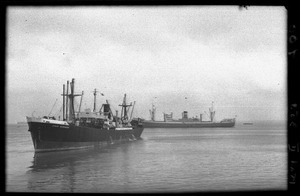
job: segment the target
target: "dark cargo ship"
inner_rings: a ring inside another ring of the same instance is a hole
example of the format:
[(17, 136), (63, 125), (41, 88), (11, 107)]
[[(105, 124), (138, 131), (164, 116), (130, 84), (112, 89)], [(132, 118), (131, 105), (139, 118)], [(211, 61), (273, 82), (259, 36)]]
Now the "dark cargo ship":
[[(126, 93), (124, 96), (123, 103), (120, 105), (122, 108), (120, 117), (118, 117), (118, 110), (114, 116), (107, 100), (102, 106), (100, 110), (96, 112), (96, 88), (94, 92), (94, 110), (87, 109), (81, 113), (80, 111), (82, 100), (83, 92), (80, 94), (74, 94), (74, 87), (75, 81), (73, 78), (70, 84), (67, 80), (67, 88), (65, 93), (65, 85), (63, 85), (63, 120), (58, 120), (53, 117), (46, 116), (42, 117), (26, 117), (33, 143), (36, 152), (45, 151), (66, 150), (91, 147), (98, 147), (123, 141), (131, 141), (139, 139), (144, 129), (140, 119), (132, 119), (132, 114), (135, 102), (128, 104), (126, 102)], [(81, 96), (79, 108), (77, 112), (75, 111), (74, 104), (74, 98), (77, 96)], [(131, 106), (132, 107), (130, 118), (128, 114)], [(70, 85), (70, 94), (68, 91)]]
[(180, 119), (173, 119), (173, 113), (169, 114), (164, 113), (164, 121), (155, 121), (155, 113), (156, 109), (152, 103), (152, 108), (150, 111), (151, 120), (143, 120), (143, 124), (145, 128), (200, 128), (221, 127), (234, 127), (235, 125), (235, 118), (228, 119), (224, 119), (218, 122), (214, 121), (215, 112), (213, 109), (213, 104), (212, 107), (208, 109), (210, 113), (209, 117), (210, 119), (211, 120), (207, 121), (202, 120), (202, 115), (204, 114), (200, 114), (200, 118), (188, 118), (188, 112), (186, 111), (185, 110), (182, 114), (182, 118)]

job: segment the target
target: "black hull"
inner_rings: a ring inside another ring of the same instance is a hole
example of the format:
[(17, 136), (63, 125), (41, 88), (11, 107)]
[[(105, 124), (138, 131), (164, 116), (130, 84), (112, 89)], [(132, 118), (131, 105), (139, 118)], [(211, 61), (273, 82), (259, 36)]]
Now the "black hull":
[(31, 135), (35, 151), (37, 152), (44, 151), (67, 150), (83, 148), (104, 146), (118, 142), (139, 139), (143, 131), (143, 126), (137, 126), (130, 130), (102, 129), (89, 127), (85, 127), (72, 125), (61, 125), (48, 123), (34, 122), (28, 122), (29, 128)]
[(221, 122), (216, 123), (208, 122), (173, 122), (155, 121), (145, 121), (144, 120), (143, 125), (145, 128), (209, 128), (228, 127), (234, 127), (235, 123), (236, 122), (225, 122), (221, 123)]

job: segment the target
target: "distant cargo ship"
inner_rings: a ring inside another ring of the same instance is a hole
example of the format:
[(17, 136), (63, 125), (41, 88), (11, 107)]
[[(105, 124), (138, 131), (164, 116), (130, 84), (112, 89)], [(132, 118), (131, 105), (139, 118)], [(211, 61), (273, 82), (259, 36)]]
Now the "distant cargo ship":
[(247, 123), (243, 123), (243, 125), (253, 125), (253, 123), (249, 122), (245, 122)]
[(17, 122), (18, 125), (27, 124), (27, 122)]
[[(65, 85), (63, 85), (63, 120), (58, 120), (54, 117), (47, 116), (41, 117), (27, 117), (27, 122), (29, 126), (29, 131), (31, 134), (33, 144), (36, 152), (44, 151), (65, 150), (90, 147), (97, 147), (121, 141), (131, 141), (139, 139), (144, 129), (139, 118), (135, 119), (132, 118), (132, 114), (134, 105), (126, 103), (126, 95), (125, 93), (122, 105), (118, 105), (122, 107), (120, 118), (118, 115), (118, 110), (114, 116), (108, 102), (102, 105), (100, 110), (96, 112), (96, 88), (94, 92), (94, 110), (87, 109), (82, 112), (80, 111), (83, 93), (79, 94), (75, 94), (74, 91), (75, 80), (73, 78), (70, 84), (70, 94), (69, 91), (69, 81), (67, 81), (67, 89), (65, 93)], [(74, 103), (74, 96), (81, 96), (81, 98), (78, 111), (75, 112)], [(132, 105), (131, 115), (129, 117), (129, 109)]]
[(169, 114), (164, 113), (164, 121), (156, 121), (155, 119), (155, 115), (156, 109), (152, 103), (152, 109), (148, 111), (150, 111), (151, 120), (143, 120), (143, 124), (145, 128), (200, 128), (221, 127), (234, 127), (235, 125), (235, 118), (228, 119), (224, 119), (218, 122), (214, 121), (215, 112), (213, 109), (213, 104), (211, 108), (209, 108), (210, 116), (209, 114), (210, 119), (211, 120), (207, 121), (202, 120), (202, 118), (203, 114), (200, 114), (200, 118), (188, 118), (188, 113), (187, 111), (183, 111), (181, 119), (173, 119), (173, 113)]

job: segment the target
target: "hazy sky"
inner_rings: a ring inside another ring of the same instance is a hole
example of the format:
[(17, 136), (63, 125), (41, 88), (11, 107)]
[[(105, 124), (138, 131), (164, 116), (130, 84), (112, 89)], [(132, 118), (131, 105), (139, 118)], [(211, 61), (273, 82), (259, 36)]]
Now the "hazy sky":
[(259, 7), (251, 6), (246, 9), (240, 9), (236, 6), (170, 6), (136, 7), (132, 6), (82, 7), (33, 7), (9, 7), (7, 20), (6, 91), (6, 100), (7, 122), (12, 123), (23, 121), (35, 111), (34, 115), (39, 116), (48, 115), (56, 99), (58, 99), (51, 115), (58, 114), (62, 104), (62, 85), (75, 77), (75, 92), (84, 91), (83, 107), (93, 108), (93, 89), (96, 88), (105, 95), (97, 98), (98, 109), (107, 98), (115, 109), (121, 110), (117, 105), (121, 103), (125, 92), (130, 101), (136, 101), (134, 115), (148, 119), (152, 102), (157, 106), (157, 119), (162, 119), (162, 112), (173, 112), (175, 118), (180, 118), (182, 110), (188, 110), (190, 118), (206, 111), (213, 100), (216, 113), (216, 119), (231, 118), (237, 115), (237, 121), (268, 120), (286, 119), (286, 71), (287, 67), (286, 50), (286, 25), (287, 13), (285, 7)]

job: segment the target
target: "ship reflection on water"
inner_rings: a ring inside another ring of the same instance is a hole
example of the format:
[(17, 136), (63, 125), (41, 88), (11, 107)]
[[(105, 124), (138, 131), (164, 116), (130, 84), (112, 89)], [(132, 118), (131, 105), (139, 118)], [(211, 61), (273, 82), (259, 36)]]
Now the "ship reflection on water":
[(39, 153), (35, 153), (33, 158), (32, 165), (30, 168), (32, 168), (32, 171), (37, 171), (41, 169), (53, 169), (57, 168), (62, 167), (72, 162), (80, 161), (81, 159), (85, 160), (89, 158), (90, 157), (94, 156), (98, 153), (105, 152), (105, 150), (101, 149), (81, 149), (83, 150), (79, 150), (59, 151), (49, 152)]
[[(129, 160), (133, 149), (136, 148), (142, 149), (144, 145), (143, 139), (137, 141), (111, 145), (107, 146), (104, 148), (93, 148), (77, 150), (61, 151), (35, 153), (32, 162), (32, 164), (27, 172), (28, 178), (27, 187), (29, 191), (36, 192), (101, 192), (102, 188), (115, 184), (123, 185), (128, 178), (127, 172), (130, 172), (129, 166), (130, 166)], [(124, 188), (126, 189), (127, 184)]]
[[(39, 153), (35, 153), (33, 158), (32, 165), (27, 173), (29, 175), (28, 182), (27, 186), (28, 190), (35, 192), (35, 191), (42, 192), (55, 192), (64, 190), (65, 191), (73, 192), (75, 187), (75, 178), (76, 171), (74, 166), (80, 158), (87, 158), (91, 152), (81, 153), (77, 151), (77, 153), (73, 151), (62, 151), (60, 152), (53, 152)], [(55, 187), (55, 190), (51, 190), (46, 187), (52, 184), (52, 187)], [(61, 178), (62, 180), (54, 180), (53, 175), (57, 176), (57, 179)], [(58, 169), (62, 167), (64, 169)], [(62, 183), (63, 180), (65, 183)], [(61, 186), (59, 185), (61, 182)], [(54, 171), (59, 170), (56, 172)], [(42, 189), (40, 188), (45, 187)]]

